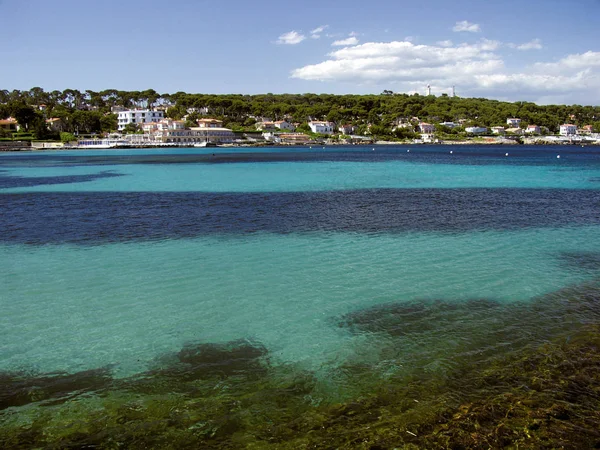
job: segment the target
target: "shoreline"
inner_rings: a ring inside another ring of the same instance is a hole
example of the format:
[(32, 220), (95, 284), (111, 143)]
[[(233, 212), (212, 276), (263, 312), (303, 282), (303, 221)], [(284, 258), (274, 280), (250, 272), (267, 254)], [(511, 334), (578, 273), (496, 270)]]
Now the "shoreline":
[[(600, 141), (590, 142), (539, 141), (522, 143), (517, 141), (506, 140), (504, 141), (485, 141), (462, 140), (458, 141), (442, 141), (433, 143), (413, 142), (379, 141), (368, 143), (358, 143), (354, 144), (344, 143), (325, 143), (303, 144), (281, 144), (277, 145), (270, 143), (232, 144), (217, 145), (209, 148), (258, 148), (271, 147), (276, 148), (313, 147), (340, 147), (342, 146), (353, 147), (386, 146), (450, 146), (454, 145), (461, 146), (467, 145), (476, 146), (579, 146), (583, 147), (592, 146), (600, 146)], [(0, 142), (0, 153), (31, 151), (32, 152), (76, 150), (120, 150), (135, 149), (194, 148), (186, 145), (122, 145), (115, 147), (61, 146), (44, 147), (22, 146), (4, 146)]]

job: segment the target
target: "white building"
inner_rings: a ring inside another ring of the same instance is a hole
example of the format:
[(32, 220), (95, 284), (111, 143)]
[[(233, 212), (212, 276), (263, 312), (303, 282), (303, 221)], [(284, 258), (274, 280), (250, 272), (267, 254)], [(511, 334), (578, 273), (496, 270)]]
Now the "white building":
[(312, 121), (308, 123), (308, 125), (313, 133), (328, 134), (333, 134), (334, 126), (334, 124), (330, 122), (316, 121)]
[(541, 134), (541, 129), (539, 126), (535, 125), (529, 125), (525, 131), (526, 133), (531, 134)]
[(507, 118), (507, 122), (506, 123), (512, 128), (517, 128), (520, 126), (521, 120), (520, 118)]
[(177, 130), (185, 130), (185, 122), (180, 120), (163, 119), (157, 122), (149, 122), (141, 125), (141, 128), (144, 132), (149, 133), (158, 131)]
[(464, 129), (467, 133), (476, 134), (482, 134), (488, 131), (486, 127), (468, 127)]
[(286, 121), (277, 121), (273, 123), (275, 127), (281, 130), (295, 131), (295, 129), (294, 125)]
[(572, 124), (562, 124), (564, 125), (560, 125), (560, 135), (567, 136), (569, 136), (576, 135), (577, 131), (577, 126)]
[(458, 126), (459, 125), (453, 122), (443, 122), (439, 124), (446, 127), (452, 129)]
[(118, 130), (121, 131), (129, 124), (133, 123), (134, 124), (139, 125), (150, 122), (156, 122), (164, 118), (164, 111), (138, 110), (127, 110), (125, 111), (118, 112)]
[(523, 135), (524, 133), (524, 132), (521, 128), (517, 127), (513, 127), (515, 128), (509, 128), (505, 130), (508, 133), (516, 135)]
[(505, 134), (505, 130), (504, 127), (498, 126), (496, 127), (492, 127), (491, 130), (493, 134), (503, 135)]

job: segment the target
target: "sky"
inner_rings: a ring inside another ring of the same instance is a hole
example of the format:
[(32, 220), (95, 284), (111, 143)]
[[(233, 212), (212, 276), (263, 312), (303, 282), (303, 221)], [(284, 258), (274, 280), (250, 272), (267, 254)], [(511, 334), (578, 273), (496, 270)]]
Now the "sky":
[(158, 93), (188, 92), (226, 94), (295, 93), (378, 94), (385, 90), (401, 93), (425, 93), (429, 84), (433, 95), (450, 94), (453, 85), (458, 96), (554, 104), (600, 105), (600, 0), (451, 0), (422, 0), (318, 1), (276, 2), (272, 1), (144, 0), (0, 0), (0, 89), (28, 89), (38, 86), (47, 91), (72, 89), (100, 91), (105, 89), (136, 90), (155, 89)]

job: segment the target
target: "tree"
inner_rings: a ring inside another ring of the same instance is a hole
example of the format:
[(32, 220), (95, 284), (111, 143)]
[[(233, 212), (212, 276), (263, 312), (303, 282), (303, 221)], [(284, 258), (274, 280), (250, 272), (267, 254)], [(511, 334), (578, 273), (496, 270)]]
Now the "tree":
[(76, 141), (77, 140), (75, 136), (71, 133), (65, 132), (61, 132), (60, 135), (60, 140), (65, 143), (72, 142)]
[(139, 132), (141, 130), (140, 129), (139, 125), (133, 123), (129, 123), (123, 128), (122, 132), (126, 134), (134, 134)]
[(21, 127), (28, 131), (31, 125), (36, 118), (37, 117), (36, 112), (33, 108), (23, 103), (19, 103), (12, 106), (12, 115), (17, 121)]
[(109, 114), (103, 115), (100, 119), (100, 127), (102, 132), (110, 132), (118, 130), (118, 116), (115, 114)]

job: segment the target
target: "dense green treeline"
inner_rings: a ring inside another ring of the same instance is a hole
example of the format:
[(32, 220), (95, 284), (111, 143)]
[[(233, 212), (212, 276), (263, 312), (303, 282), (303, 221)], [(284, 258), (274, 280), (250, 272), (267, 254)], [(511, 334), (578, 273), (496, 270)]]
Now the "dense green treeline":
[(71, 89), (47, 92), (37, 86), (27, 91), (0, 90), (0, 118), (14, 117), (25, 130), (44, 134), (43, 118), (61, 118), (61, 131), (80, 133), (101, 133), (117, 129), (115, 107), (134, 108), (164, 108), (167, 116), (176, 119), (186, 118), (192, 121), (203, 115), (220, 118), (224, 121), (224, 125), (234, 129), (252, 126), (258, 118), (265, 117), (275, 120), (287, 119), (293, 122), (304, 123), (310, 120), (327, 120), (342, 124), (352, 124), (365, 129), (369, 125), (371, 134), (378, 135), (390, 134), (395, 122), (400, 118), (413, 118), (432, 123), (463, 120), (465, 126), (505, 126), (507, 117), (517, 117), (522, 119), (522, 126), (533, 124), (548, 128), (550, 132), (556, 133), (562, 123), (573, 123), (579, 126), (593, 124), (595, 131), (600, 131), (600, 107), (575, 105), (539, 105), (529, 102), (506, 102), (481, 98), (436, 97), (432, 96), (397, 94), (387, 91), (377, 95), (283, 94), (242, 95), (238, 94), (219, 95), (186, 93), (160, 94), (151, 89), (142, 91), (124, 91), (109, 89), (97, 92), (89, 90), (82, 92)]

